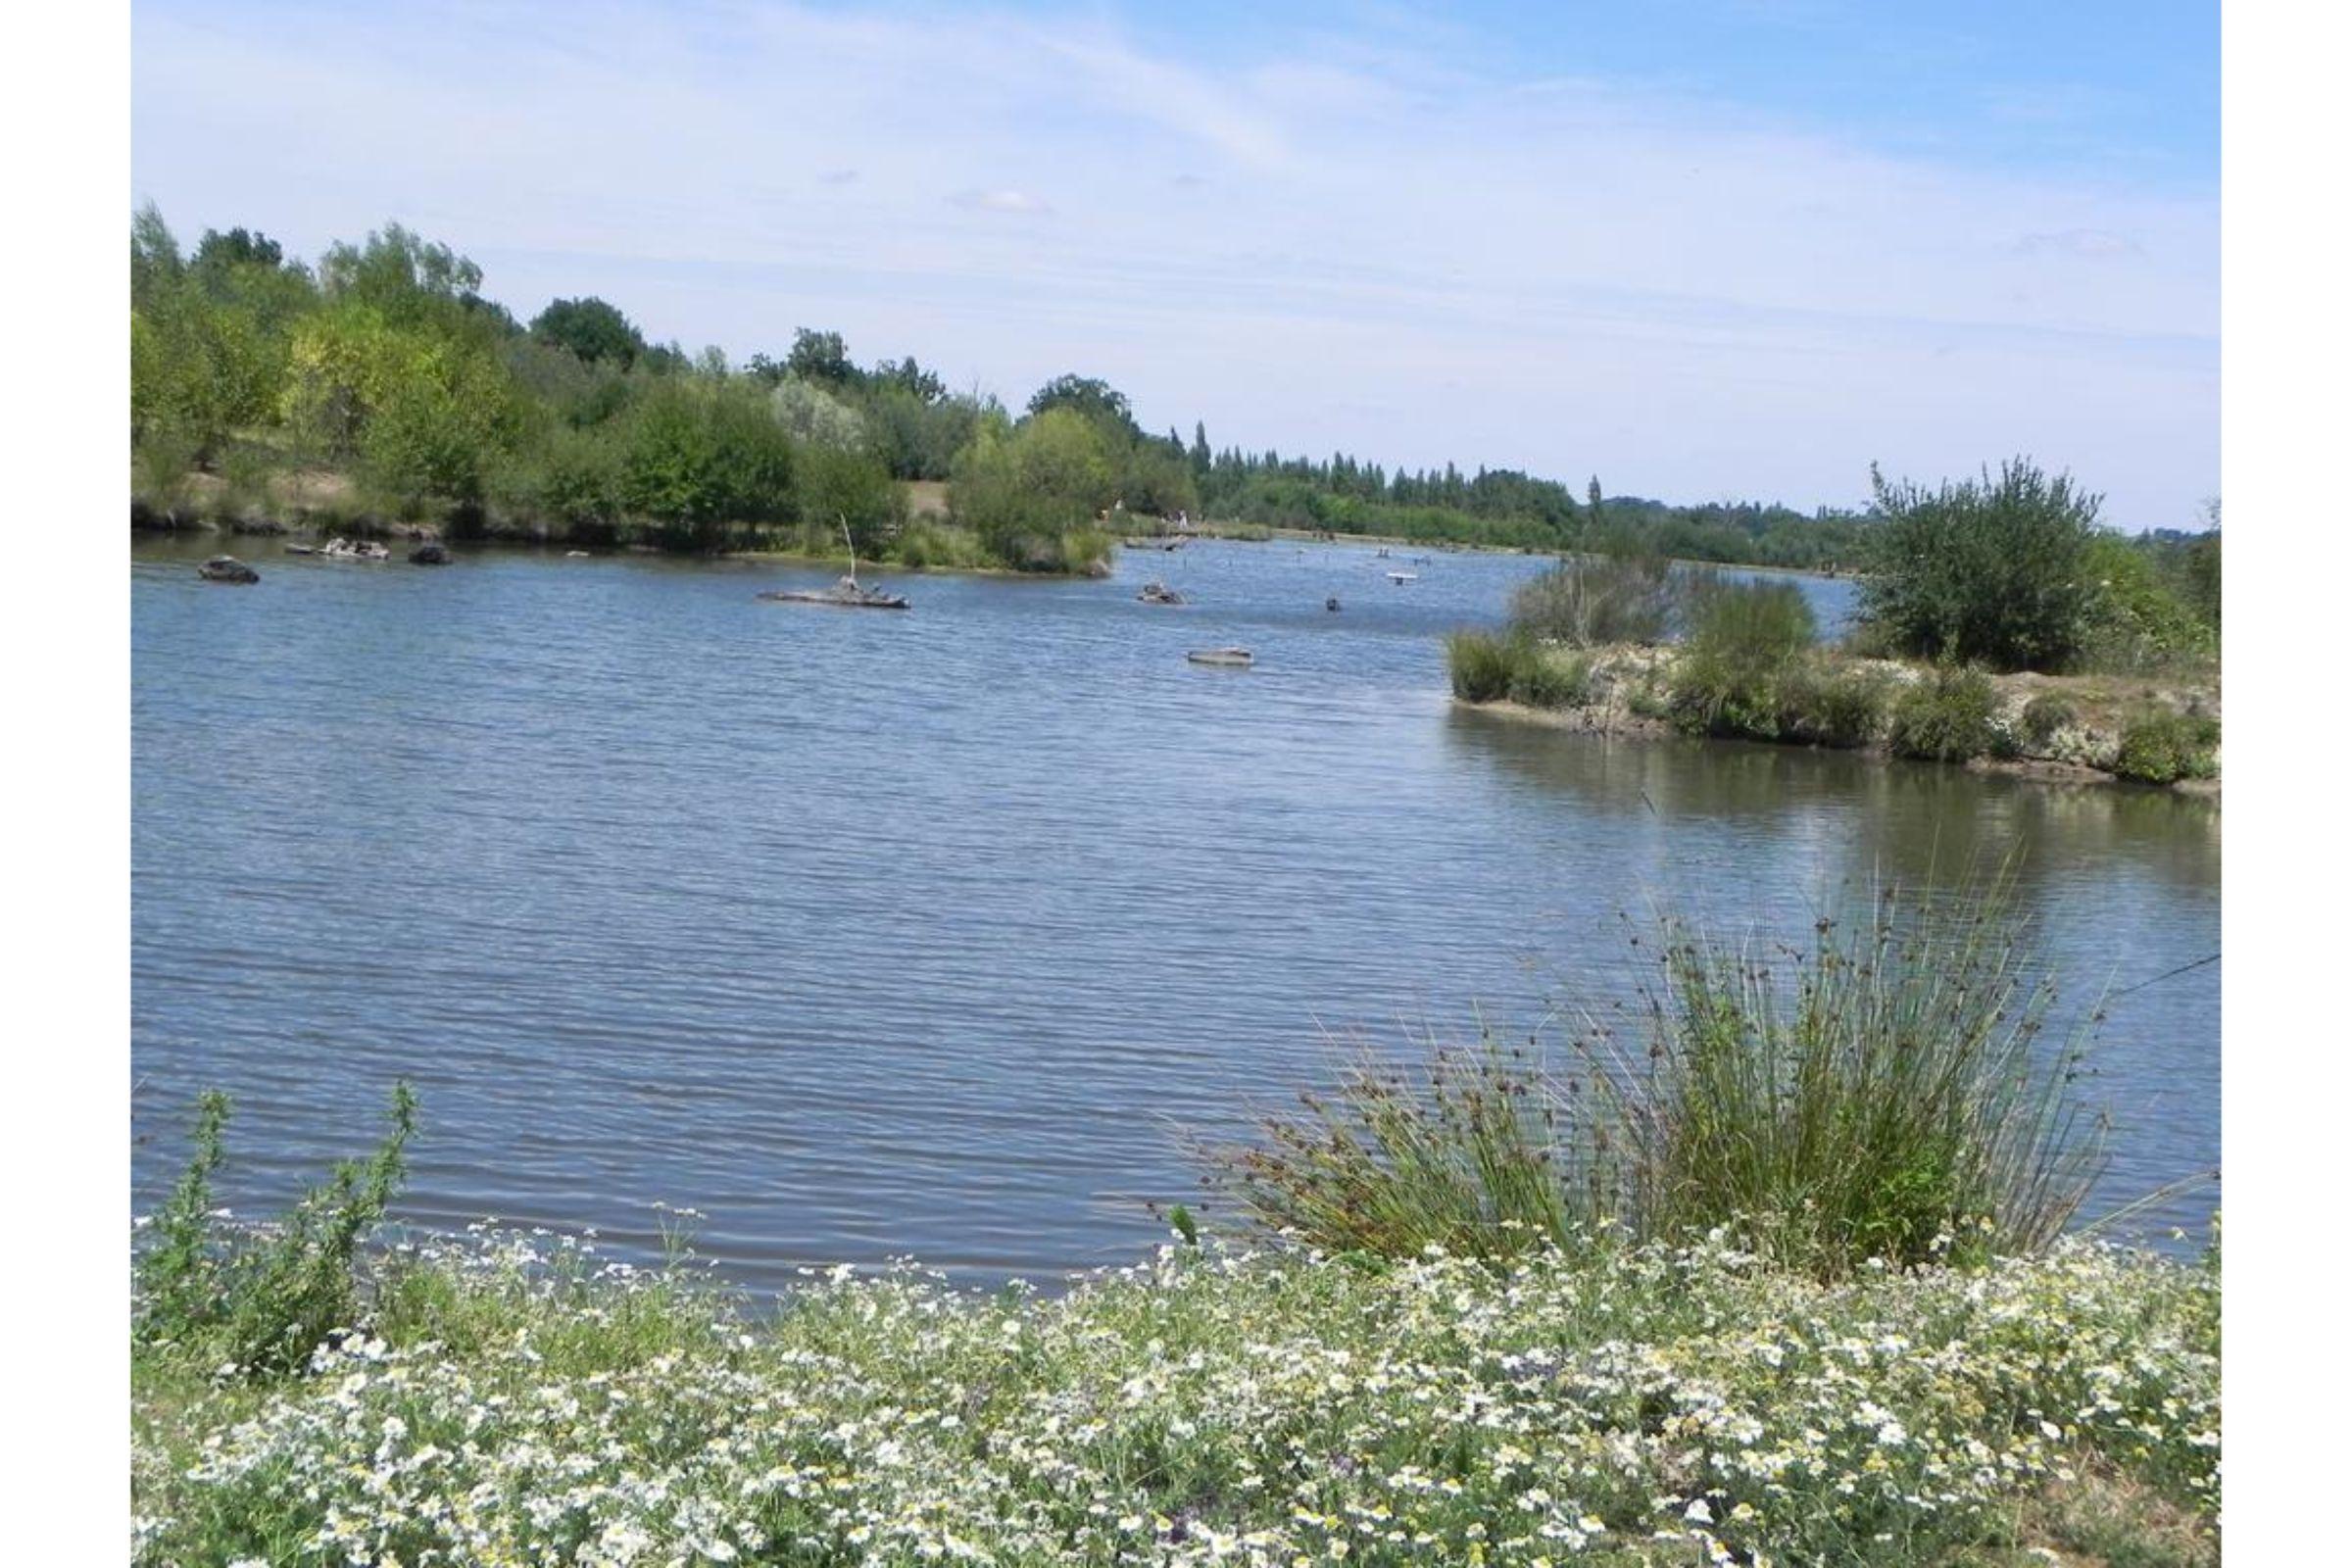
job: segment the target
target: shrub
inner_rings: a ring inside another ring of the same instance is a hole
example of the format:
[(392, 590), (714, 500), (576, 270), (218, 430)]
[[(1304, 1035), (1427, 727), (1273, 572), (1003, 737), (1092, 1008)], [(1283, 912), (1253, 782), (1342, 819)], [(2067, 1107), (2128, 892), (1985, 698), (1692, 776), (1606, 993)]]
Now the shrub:
[(144, 429), (132, 449), (133, 477), (139, 498), (161, 514), (175, 514), (186, 501), (189, 475), (197, 463), (198, 439), (174, 425), (156, 423)]
[(175, 1189), (152, 1219), (150, 1241), (137, 1254), (134, 1272), (134, 1346), (193, 1354), (257, 1376), (297, 1369), (334, 1330), (353, 1326), (359, 1314), (358, 1253), (405, 1178), (405, 1148), (415, 1129), (416, 1099), (405, 1081), (395, 1087), (386, 1139), (369, 1160), (344, 1162), (270, 1226), (234, 1230), (216, 1217), (211, 1183), (222, 1159), (230, 1105), (224, 1095), (210, 1092), (200, 1099), (191, 1159)]
[(1691, 598), (1691, 630), (1671, 679), (1669, 699), (1677, 725), (1689, 732), (1775, 740), (1788, 728), (1790, 687), (1802, 679), (1802, 666), (1814, 644), (1814, 619), (1801, 591), (1786, 583), (1708, 583)]
[(1504, 637), (1478, 631), (1459, 631), (1446, 636), (1448, 672), (1453, 694), (1463, 701), (1475, 704), (1501, 701), (1508, 697), (1516, 662), (1510, 641)]
[(2082, 1044), (2051, 1053), (2040, 1042), (2055, 996), (1996, 880), (1942, 905), (1890, 892), (1815, 925), (1811, 946), (1711, 942), (1672, 916), (1660, 917), (1662, 982), (1642, 999), (1645, 1038), (1625, 1044), (1596, 1022), (1579, 1040), (1580, 1066), (1565, 1075), (1519, 1052), (1435, 1050), (1425, 1077), (1364, 1061), (1348, 1072), (1334, 1095), (1304, 1097), (1305, 1114), (1268, 1117), (1258, 1145), (1203, 1150), (1211, 1177), (1254, 1223), (1326, 1250), (1411, 1257), (1431, 1244), (1482, 1256), (1514, 1254), (1545, 1241), (1568, 1247), (1595, 1227), (1621, 1226), (1636, 1238), (1668, 1239), (1724, 1227), (1777, 1260), (1836, 1278), (1874, 1258), (1905, 1265), (2047, 1248), (2077, 1211), (2100, 1166), (2099, 1142), (2070, 1098)]
[(621, 461), (616, 444), (604, 436), (561, 426), (551, 431), (547, 444), (515, 477), (514, 503), (537, 515), (562, 521), (579, 538), (609, 536), (622, 514)]
[(1446, 641), (1449, 676), (1455, 696), (1471, 704), (1508, 700), (1538, 708), (1554, 709), (1582, 706), (1591, 699), (1591, 665), (1586, 660), (1546, 648), (1531, 637), (1516, 630), (1498, 634), (1467, 630), (1449, 635)]
[(1506, 1053), (1483, 1035), (1479, 1047), (1465, 1052), (1432, 1044), (1426, 1068), (1413, 1073), (1364, 1057), (1348, 1071), (1334, 1094), (1301, 1093), (1302, 1116), (1266, 1118), (1262, 1145), (1202, 1149), (1214, 1185), (1258, 1223), (1325, 1250), (1412, 1258), (1434, 1245), (1455, 1254), (1490, 1257), (1526, 1251), (1575, 1237), (1609, 1201), (1571, 1188), (1557, 1163), (1567, 1109), (1524, 1052)]
[(2156, 710), (2135, 716), (2126, 724), (2111, 771), (2120, 777), (2152, 784), (2170, 784), (2183, 780), (2213, 777), (2218, 770), (2217, 753), (2221, 737), (2220, 721), (2207, 716)]
[(2164, 570), (2145, 545), (2103, 530), (2094, 535), (2085, 557), (2085, 571), (2092, 585), (2085, 611), (2080, 662), (2084, 667), (2115, 672), (2141, 672), (2170, 668), (2210, 658), (2218, 648), (2217, 632), (2166, 579)]
[(1590, 698), (1590, 663), (1585, 660), (1553, 652), (1531, 642), (1517, 648), (1508, 692), (1511, 700), (1534, 708), (1560, 709), (1586, 705)]
[(1788, 738), (1826, 747), (1852, 749), (1870, 745), (1884, 724), (1890, 681), (1884, 673), (1819, 658), (1795, 669), (1784, 685), (1780, 728)]
[(2045, 693), (2030, 699), (2020, 714), (2019, 725), (2024, 738), (2034, 748), (2047, 748), (2059, 732), (2077, 722), (2078, 714), (2073, 705), (2060, 695)]
[(914, 521), (906, 525), (897, 538), (894, 555), (901, 564), (913, 568), (973, 568), (988, 565), (992, 560), (975, 534), (968, 529), (931, 521)]
[(2064, 667), (2079, 652), (2093, 589), (2088, 558), (2101, 498), (2078, 490), (2066, 473), (2052, 478), (2023, 458), (2004, 462), (1998, 474), (1929, 490), (1906, 481), (1891, 484), (1872, 468), (1872, 489), (1883, 519), (1876, 533), (1875, 572), (1862, 581), (1863, 611), (1900, 653), (1943, 661), (1984, 662), (2005, 669)]
[(1512, 596), (1510, 623), (1537, 637), (1575, 647), (1627, 643), (1653, 644), (1665, 639), (1673, 619), (1677, 587), (1664, 557), (1573, 557), (1522, 584)]
[(1887, 719), (1887, 747), (1898, 756), (1953, 762), (1993, 754), (2004, 746), (2004, 736), (1996, 721), (1997, 698), (1989, 677), (1980, 670), (1944, 665), (1925, 675), (1894, 698)]

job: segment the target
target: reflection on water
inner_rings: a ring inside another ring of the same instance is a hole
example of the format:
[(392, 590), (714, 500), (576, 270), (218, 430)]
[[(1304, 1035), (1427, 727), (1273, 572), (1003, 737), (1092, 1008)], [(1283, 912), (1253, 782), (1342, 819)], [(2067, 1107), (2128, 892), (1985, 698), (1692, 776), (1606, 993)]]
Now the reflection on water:
[[(827, 580), (827, 568), (481, 552), (441, 570), (318, 563), (244, 542), (264, 581), (231, 591), (194, 580), (206, 544), (139, 544), (132, 563), (134, 1183), (144, 1204), (168, 1182), (182, 1107), (206, 1084), (236, 1095), (234, 1200), (268, 1202), (368, 1136), (391, 1078), (414, 1077), (425, 1103), (408, 1217), (447, 1225), (489, 1213), (652, 1245), (654, 1200), (705, 1209), (704, 1249), (749, 1284), (779, 1283), (796, 1263), (914, 1253), (983, 1280), (1123, 1259), (1158, 1232), (1138, 1200), (1190, 1192), (1176, 1129), (1239, 1130), (1247, 1109), (1328, 1074), (1335, 1030), (1406, 1050), (1399, 1024), (1535, 1026), (1566, 992), (1627, 983), (1620, 914), (1661, 900), (1716, 923), (1801, 924), (1838, 883), (1879, 871), (1935, 882), (2015, 845), (2025, 893), (2080, 993), (2159, 973), (2218, 949), (2219, 807), (2149, 792), (2063, 788), (1773, 748), (1595, 741), (1452, 710), (1438, 635), (1494, 619), (1540, 559), (1433, 553), (1402, 589), (1368, 546), (1211, 545), (1126, 558), (1107, 583), (906, 576), (913, 611), (896, 617), (758, 603), (757, 588)], [(2207, 966), (2126, 997), (2107, 1029), (2119, 1200), (2216, 1159), (2219, 967)], [(1235, 642), (1257, 654), (1248, 673), (1188, 666), (1186, 649)], [(1179, 611), (1135, 604), (1136, 583), (1157, 574), (1193, 602)], [(2194, 1226), (2212, 1203), (2203, 1194), (2157, 1216)]]

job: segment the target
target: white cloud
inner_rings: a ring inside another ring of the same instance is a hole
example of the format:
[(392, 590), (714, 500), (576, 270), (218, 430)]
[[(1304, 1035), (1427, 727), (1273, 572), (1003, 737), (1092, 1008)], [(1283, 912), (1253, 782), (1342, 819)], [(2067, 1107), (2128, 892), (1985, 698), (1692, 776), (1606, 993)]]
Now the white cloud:
[(2015, 250), (2026, 255), (2066, 255), (2090, 260), (2143, 256), (2145, 250), (2131, 236), (2104, 230), (2076, 228), (2062, 231), (2025, 234), (2016, 242)]
[(962, 192), (948, 198), (955, 205), (971, 210), (1016, 215), (1040, 215), (1050, 213), (1053, 209), (1042, 199), (1019, 190), (999, 188), (988, 190)]
[(839, 327), (862, 359), (912, 351), (961, 384), (976, 376), (1013, 397), (1065, 368), (1109, 376), (1153, 426), (1206, 418), (1212, 440), (1361, 454), (1391, 463), (1520, 466), (1676, 498), (1766, 493), (1802, 503), (1857, 497), (1868, 461), (1929, 476), (2022, 449), (2079, 469), (2129, 522), (2168, 522), (2218, 486), (2218, 202), (1899, 159), (1731, 108), (1572, 75), (1534, 83), (1480, 75), (1424, 47), (1389, 56), (1367, 42), (1236, 71), (1150, 55), (1109, 27), (959, 14), (860, 16), (752, 4), (692, 14), (589, 8), (407, 11), (396, 21), (293, 9), (236, 24), (143, 10), (134, 33), (134, 188), (183, 227), (259, 222), (306, 253), (395, 216), (476, 256), (494, 292), (527, 314), (554, 294), (604, 293), (663, 337), (772, 352), (796, 324)]

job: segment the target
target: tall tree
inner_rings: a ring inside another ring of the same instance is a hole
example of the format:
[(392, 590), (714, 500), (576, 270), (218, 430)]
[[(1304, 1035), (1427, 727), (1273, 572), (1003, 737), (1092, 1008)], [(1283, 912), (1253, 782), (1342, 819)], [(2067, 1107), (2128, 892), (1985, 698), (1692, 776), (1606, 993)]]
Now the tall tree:
[(837, 386), (850, 385), (860, 379), (860, 373), (849, 357), (843, 336), (837, 332), (802, 328), (797, 330), (785, 364), (787, 374), (794, 377)]
[(591, 296), (574, 299), (556, 299), (530, 322), (529, 330), (535, 338), (567, 350), (586, 363), (608, 362), (627, 370), (646, 350), (646, 343), (638, 328), (615, 307), (600, 298)]

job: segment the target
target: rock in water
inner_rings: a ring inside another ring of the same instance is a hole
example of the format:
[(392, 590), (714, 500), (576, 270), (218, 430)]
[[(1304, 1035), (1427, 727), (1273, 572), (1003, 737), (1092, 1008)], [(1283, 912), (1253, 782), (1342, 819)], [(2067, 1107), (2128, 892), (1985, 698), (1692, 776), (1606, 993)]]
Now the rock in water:
[(251, 584), (259, 581), (259, 574), (257, 570), (233, 557), (224, 555), (211, 558), (198, 567), (200, 577), (207, 581), (236, 584)]
[(423, 565), (440, 565), (450, 564), (450, 556), (446, 548), (438, 542), (428, 541), (411, 552), (408, 559), (413, 564)]

